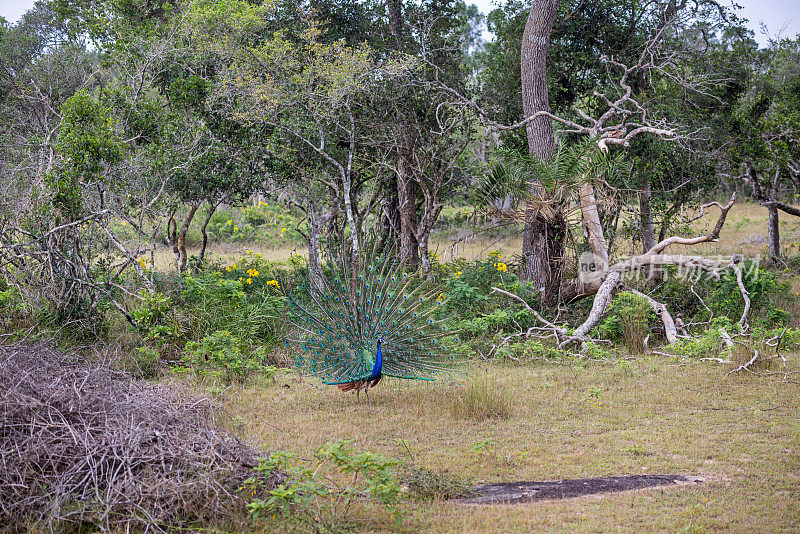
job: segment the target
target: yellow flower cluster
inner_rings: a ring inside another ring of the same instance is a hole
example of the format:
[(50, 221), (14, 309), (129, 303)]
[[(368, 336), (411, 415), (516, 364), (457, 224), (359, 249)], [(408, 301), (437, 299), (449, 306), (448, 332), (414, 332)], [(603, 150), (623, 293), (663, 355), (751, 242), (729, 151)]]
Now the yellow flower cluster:
[(499, 263), (495, 263), (495, 268), (496, 266), (497, 271), (502, 272), (506, 272), (507, 270), (507, 264), (506, 264), (502, 262), (497, 262)]
[(266, 285), (271, 286), (279, 287), (279, 285), (278, 281), (273, 279), (266, 282)]
[(460, 270), (458, 271), (454, 274), (455, 279), (456, 278), (457, 278), (461, 276), (462, 275), (462, 271)]
[(285, 233), (287, 230), (287, 228), (283, 227), (285, 228), (281, 228), (280, 233), (280, 237), (283, 238), (285, 237)]
[(259, 275), (259, 271), (253, 268), (249, 269), (246, 272), (249, 277), (258, 277)]
[(136, 261), (142, 269), (146, 268), (146, 262), (144, 258), (138, 258)]

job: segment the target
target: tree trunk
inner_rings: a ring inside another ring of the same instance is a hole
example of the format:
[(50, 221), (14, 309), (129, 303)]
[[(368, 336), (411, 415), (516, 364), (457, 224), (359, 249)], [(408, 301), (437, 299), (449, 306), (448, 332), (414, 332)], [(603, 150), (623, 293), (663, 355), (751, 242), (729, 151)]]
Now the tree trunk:
[(169, 229), (172, 225), (172, 230), (169, 235), (169, 239), (176, 259), (176, 265), (179, 273), (185, 272), (187, 264), (186, 237), (190, 225), (196, 212), (199, 207), (200, 203), (196, 201), (190, 205), (190, 209), (185, 216), (179, 231), (174, 220), (174, 213), (167, 225)]
[[(400, 248), (400, 261), (404, 263), (410, 268), (416, 269), (419, 263), (419, 253), (415, 233), (417, 229), (416, 198), (415, 183), (412, 175), (411, 154), (411, 129), (404, 116), (404, 109), (400, 108), (396, 111), (400, 133), (399, 138), (400, 142), (397, 147), (397, 208), (401, 213), (399, 218)], [(402, 0), (387, 0), (386, 4), (393, 49), (401, 53), (404, 47), (403, 42), (404, 29), (402, 9)]]
[(640, 209), (640, 217), (642, 228), (642, 237), (643, 253), (645, 253), (656, 245), (655, 234), (655, 226), (653, 220), (651, 203), (652, 193), (649, 177), (639, 193)]
[(427, 238), (423, 238), (423, 239), (419, 241), (419, 248), (421, 264), (423, 275), (425, 279), (431, 279), (432, 277), (430, 260), (428, 248), (428, 243)]
[(772, 262), (777, 265), (780, 260), (781, 252), (778, 208), (774, 206), (770, 206), (768, 209), (768, 231), (769, 255)]
[[(522, 92), (524, 115), (528, 117), (539, 111), (550, 112), (547, 79), (546, 59), (549, 47), (550, 35), (559, 4), (559, 0), (533, 0), (523, 35), (521, 54), (521, 64)], [(539, 117), (526, 124), (529, 152), (541, 160), (549, 159), (555, 151), (556, 147), (551, 118)]]
[(207, 227), (212, 217), (222, 200), (220, 200), (214, 203), (209, 202), (209, 211), (201, 227), (202, 241), (201, 249), (199, 253), (198, 260), (194, 267), (193, 272), (194, 276), (196, 276), (204, 261), (208, 242)]
[[(547, 194), (539, 180), (531, 180), (528, 184), (529, 197), (526, 208), (525, 227), (523, 233), (523, 253), (522, 278), (533, 282), (542, 292), (542, 303), (550, 306), (557, 303), (561, 281), (563, 266), (565, 227), (561, 206), (555, 206), (555, 215), (551, 218), (544, 217), (537, 207), (537, 200), (547, 200)], [(550, 35), (559, 4), (559, 0), (535, 0), (531, 8), (524, 32), (521, 51), (521, 72), (524, 115), (528, 117), (539, 111), (550, 111), (547, 83), (546, 57), (549, 47)], [(542, 161), (553, 156), (555, 150), (555, 141), (551, 118), (539, 117), (526, 125), (529, 152)]]
[(312, 285), (318, 289), (322, 289), (322, 271), (320, 262), (319, 251), (321, 228), (321, 215), (318, 207), (315, 201), (311, 200), (308, 205), (308, 215), (310, 230), (307, 244), (308, 248), (309, 266), (309, 278)]
[(406, 156), (405, 150), (401, 148), (401, 152), (398, 159), (397, 179), (398, 193), (398, 208), (401, 214), (400, 241), (400, 260), (410, 268), (416, 268), (419, 263), (418, 243), (415, 237), (417, 222), (416, 203), (414, 181), (411, 175), (411, 166)]
[(530, 206), (526, 214), (525, 229), (523, 233), (523, 253), (524, 257), (523, 272), (523, 278), (535, 283), (537, 288), (542, 294), (542, 303), (547, 306), (552, 306), (557, 303), (561, 285), (564, 260), (564, 241), (566, 234), (566, 226), (560, 206), (551, 218), (545, 217), (538, 213), (531, 214)]
[[(778, 208), (773, 204), (768, 205), (768, 231), (769, 251), (770, 259), (776, 266), (780, 260), (781, 250), (780, 241), (779, 218)], [(769, 200), (773, 202), (777, 201), (780, 187), (780, 169), (777, 169), (774, 175), (770, 190)]]

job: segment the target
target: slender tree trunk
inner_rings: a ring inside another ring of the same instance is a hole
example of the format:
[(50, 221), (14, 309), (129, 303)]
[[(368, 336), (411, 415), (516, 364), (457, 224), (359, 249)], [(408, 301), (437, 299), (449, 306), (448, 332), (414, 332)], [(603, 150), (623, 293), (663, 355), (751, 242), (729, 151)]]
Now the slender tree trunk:
[(400, 260), (410, 268), (416, 268), (419, 263), (419, 256), (418, 245), (415, 235), (417, 228), (417, 219), (415, 191), (410, 162), (406, 159), (406, 152), (402, 150), (398, 159), (398, 172), (397, 176), (398, 196), (398, 209), (400, 213)]
[(308, 248), (309, 266), (309, 277), (311, 284), (318, 288), (322, 288), (322, 271), (320, 262), (319, 251), (321, 228), (321, 214), (315, 200), (310, 200), (308, 207), (308, 215), (310, 230), (307, 244)]
[(193, 274), (196, 276), (200, 267), (201, 267), (204, 261), (208, 242), (207, 227), (212, 217), (222, 200), (221, 198), (220, 200), (214, 203), (209, 202), (209, 211), (201, 227), (202, 241), (201, 249), (199, 253), (198, 260), (193, 270)]
[[(168, 232), (169, 238), (176, 260), (176, 265), (179, 272), (185, 272), (187, 264), (186, 237), (188, 230), (196, 212), (199, 207), (200, 203), (196, 201), (191, 203), (189, 211), (186, 213), (179, 231), (174, 218), (174, 213), (168, 222)], [(171, 233), (169, 230), (171, 226)]]
[[(548, 196), (539, 180), (531, 180), (528, 185), (529, 197), (527, 201), (525, 224), (523, 235), (523, 253), (522, 278), (533, 282), (542, 292), (542, 302), (546, 305), (553, 305), (557, 302), (562, 278), (564, 249), (566, 230), (561, 206), (554, 206), (553, 217), (545, 217), (537, 207), (537, 201), (546, 201)], [(546, 57), (549, 47), (550, 35), (559, 4), (559, 0), (534, 0), (524, 31), (521, 52), (521, 66), (523, 105), (525, 116), (530, 116), (539, 111), (550, 111), (547, 83)], [(530, 153), (541, 160), (546, 160), (554, 154), (556, 146), (551, 118), (539, 117), (527, 124), (527, 138)]]
[(768, 231), (769, 253), (771, 261), (776, 264), (780, 261), (781, 251), (778, 208), (771, 205), (768, 209)]
[(655, 233), (655, 226), (653, 220), (651, 201), (652, 197), (652, 192), (649, 178), (648, 177), (642, 189), (639, 193), (640, 209), (640, 218), (642, 229), (642, 241), (643, 253), (645, 253), (656, 245)]
[(431, 279), (432, 276), (427, 237), (419, 240), (419, 247), (421, 267), (423, 275), (426, 279)]
[[(770, 259), (776, 266), (780, 260), (781, 252), (778, 208), (771, 204), (768, 208), (768, 231), (769, 251)], [(777, 201), (780, 188), (780, 169), (777, 169), (774, 175), (770, 190), (769, 199), (772, 203)]]

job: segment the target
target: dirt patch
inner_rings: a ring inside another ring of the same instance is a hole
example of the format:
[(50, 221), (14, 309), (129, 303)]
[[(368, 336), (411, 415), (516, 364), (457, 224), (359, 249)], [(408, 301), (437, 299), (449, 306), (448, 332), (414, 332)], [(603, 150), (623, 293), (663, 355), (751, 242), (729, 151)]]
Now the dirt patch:
[(607, 477), (538, 482), (513, 482), (482, 485), (474, 488), (472, 496), (460, 501), (466, 504), (512, 504), (551, 499), (561, 499), (601, 493), (616, 492), (660, 486), (694, 484), (702, 481), (702, 478), (679, 475), (629, 475), (631, 476)]

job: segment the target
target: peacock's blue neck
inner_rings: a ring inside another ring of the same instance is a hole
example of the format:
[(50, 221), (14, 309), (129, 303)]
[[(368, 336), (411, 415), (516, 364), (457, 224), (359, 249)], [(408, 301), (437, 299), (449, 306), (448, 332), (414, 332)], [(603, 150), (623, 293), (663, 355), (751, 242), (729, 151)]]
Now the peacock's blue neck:
[(371, 379), (375, 379), (381, 376), (382, 363), (382, 359), (381, 340), (379, 339), (377, 343), (377, 352), (375, 362), (372, 370), (372, 374)]

